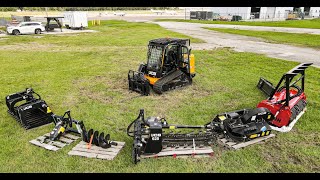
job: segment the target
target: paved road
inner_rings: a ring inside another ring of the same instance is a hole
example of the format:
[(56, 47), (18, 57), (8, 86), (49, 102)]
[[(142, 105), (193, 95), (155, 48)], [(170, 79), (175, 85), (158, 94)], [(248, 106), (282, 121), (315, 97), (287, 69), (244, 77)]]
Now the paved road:
[(237, 25), (219, 24), (202, 24), (202, 27), (222, 28), (227, 28), (244, 30), (263, 31), (272, 31), (276, 32), (295, 33), (301, 33), (316, 34), (320, 34), (320, 29), (301, 28), (296, 28), (278, 27), (273, 27), (259, 26), (255, 26)]
[(288, 45), (283, 44), (279, 44), (267, 43), (263, 39), (246, 36), (237, 35), (217, 32), (201, 28), (203, 24), (192, 23), (176, 22), (154, 22), (165, 28), (169, 29), (169, 30), (185, 34), (192, 37), (201, 39), (207, 42), (206, 43), (192, 44), (193, 49), (213, 49), (219, 47), (229, 47), (234, 48), (235, 51), (244, 52), (250, 52), (264, 54), (270, 57), (278, 58), (292, 61), (303, 62), (310, 62), (314, 63), (314, 66), (320, 68), (320, 51), (311, 48), (307, 48)]

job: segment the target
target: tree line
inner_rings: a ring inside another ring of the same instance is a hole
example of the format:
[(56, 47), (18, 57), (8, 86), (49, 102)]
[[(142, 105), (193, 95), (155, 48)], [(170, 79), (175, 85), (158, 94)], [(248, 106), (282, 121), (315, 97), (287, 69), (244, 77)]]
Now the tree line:
[[(47, 7), (48, 9), (48, 11), (108, 11), (127, 10), (148, 10), (153, 9), (157, 10), (172, 9), (177, 9), (177, 7)], [(45, 11), (45, 7), (0, 7), (0, 11), (15, 11), (19, 10), (24, 11)]]

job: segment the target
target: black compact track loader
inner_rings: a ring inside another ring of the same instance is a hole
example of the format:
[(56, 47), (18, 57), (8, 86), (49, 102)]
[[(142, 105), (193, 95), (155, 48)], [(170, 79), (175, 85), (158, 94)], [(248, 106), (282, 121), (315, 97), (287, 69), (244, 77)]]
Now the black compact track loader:
[[(52, 116), (53, 114), (45, 101), (41, 99), (40, 95), (34, 92), (32, 88), (28, 88), (24, 91), (20, 92), (9, 95), (6, 98), (6, 104), (8, 108), (8, 113), (14, 117), (25, 129), (29, 129), (41, 126), (53, 122), (53, 118)], [(37, 99), (34, 95), (34, 94), (38, 96)]]
[(160, 38), (149, 41), (148, 47), (147, 60), (147, 64), (141, 63), (137, 71), (129, 70), (128, 74), (129, 90), (135, 91), (143, 95), (149, 95), (152, 88), (157, 94), (161, 94), (166, 91), (187, 85), (191, 84), (192, 80), (195, 75), (195, 61), (194, 56), (195, 55), (191, 54), (190, 41), (189, 39), (165, 38)]

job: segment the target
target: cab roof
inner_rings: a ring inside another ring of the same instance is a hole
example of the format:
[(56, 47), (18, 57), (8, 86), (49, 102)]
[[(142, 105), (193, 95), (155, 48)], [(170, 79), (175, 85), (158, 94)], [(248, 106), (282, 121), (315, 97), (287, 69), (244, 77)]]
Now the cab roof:
[(173, 43), (175, 43), (183, 45), (190, 46), (190, 39), (186, 39), (172, 38), (157, 38), (159, 39), (154, 39), (149, 41), (149, 45), (167, 45)]

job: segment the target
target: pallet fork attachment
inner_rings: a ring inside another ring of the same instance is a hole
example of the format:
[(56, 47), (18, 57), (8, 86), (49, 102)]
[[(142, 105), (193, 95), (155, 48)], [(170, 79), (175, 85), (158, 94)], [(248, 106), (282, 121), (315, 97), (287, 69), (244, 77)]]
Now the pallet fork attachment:
[(137, 92), (141, 94), (142, 95), (146, 95), (147, 97), (150, 93), (150, 85), (148, 79), (145, 78), (143, 73), (136, 71), (129, 70), (128, 74), (129, 90)]

